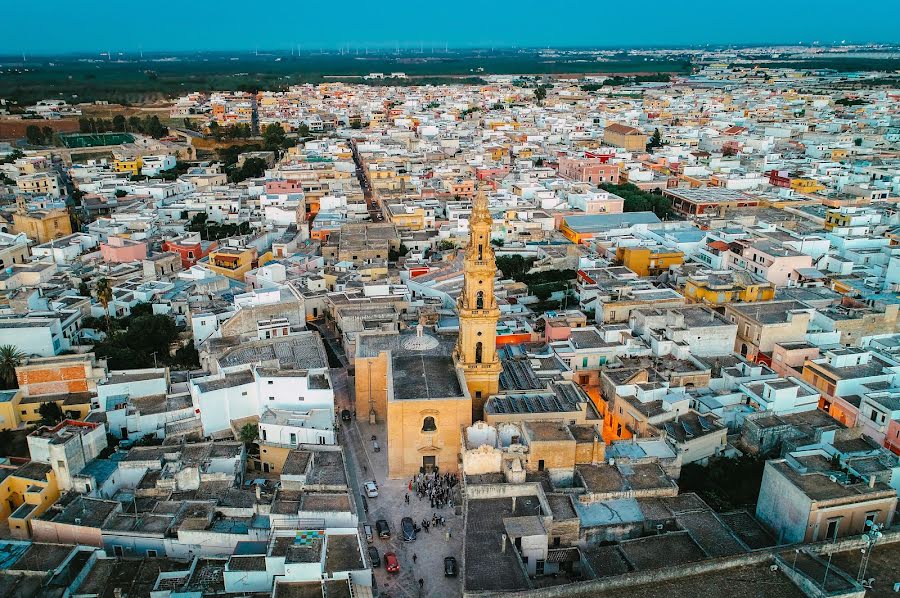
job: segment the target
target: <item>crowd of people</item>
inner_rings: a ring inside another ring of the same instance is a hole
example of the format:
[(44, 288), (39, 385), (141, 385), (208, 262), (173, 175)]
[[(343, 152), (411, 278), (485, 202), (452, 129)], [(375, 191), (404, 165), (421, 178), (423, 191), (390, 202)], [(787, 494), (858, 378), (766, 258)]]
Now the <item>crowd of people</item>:
[[(453, 498), (452, 491), (459, 481), (457, 474), (453, 473), (442, 474), (428, 473), (420, 473), (411, 479), (408, 485), (408, 490), (418, 496), (419, 500), (429, 500), (432, 509), (438, 509), (446, 507), (453, 507)], [(407, 505), (410, 501), (407, 493), (406, 498)]]

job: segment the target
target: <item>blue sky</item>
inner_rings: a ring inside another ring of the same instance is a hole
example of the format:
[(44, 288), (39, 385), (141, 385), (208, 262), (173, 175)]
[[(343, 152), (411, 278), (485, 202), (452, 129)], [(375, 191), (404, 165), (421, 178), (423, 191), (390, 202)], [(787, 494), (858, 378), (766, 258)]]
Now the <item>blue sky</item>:
[(152, 50), (196, 50), (287, 49), (294, 45), (308, 51), (349, 45), (353, 47), (436, 46), (467, 47), (514, 46), (630, 46), (779, 42), (900, 41), (900, 0), (820, 0), (813, 2), (790, 0), (708, 0), (621, 2), (579, 1), (568, 3), (530, 0), (452, 1), (421, 0), (317, 2), (306, 0), (270, 0), (263, 2), (224, 0), (148, 3), (110, 2), (106, 0), (46, 0), (40, 3), (4, 2), (0, 53), (7, 54)]

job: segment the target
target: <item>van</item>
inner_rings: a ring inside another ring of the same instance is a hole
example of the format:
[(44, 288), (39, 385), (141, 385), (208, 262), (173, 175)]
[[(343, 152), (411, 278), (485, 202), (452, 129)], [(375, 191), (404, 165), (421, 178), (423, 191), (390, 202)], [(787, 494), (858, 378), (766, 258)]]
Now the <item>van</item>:
[(374, 538), (372, 529), (370, 525), (366, 524), (363, 528), (367, 543), (374, 543)]

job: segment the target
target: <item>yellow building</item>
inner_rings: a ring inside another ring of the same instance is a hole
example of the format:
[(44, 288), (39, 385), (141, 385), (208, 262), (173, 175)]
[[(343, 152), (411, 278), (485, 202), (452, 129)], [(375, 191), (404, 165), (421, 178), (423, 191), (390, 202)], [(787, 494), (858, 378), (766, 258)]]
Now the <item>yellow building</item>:
[(32, 172), (34, 173), (25, 174), (16, 178), (16, 184), (19, 192), (36, 195), (42, 195), (57, 198), (61, 197), (61, 192), (58, 177), (54, 174), (43, 172)]
[(638, 246), (636, 247), (619, 247), (616, 251), (616, 260), (640, 276), (647, 276), (668, 270), (670, 266), (683, 264), (684, 254), (680, 251), (674, 251), (663, 248), (653, 248)]
[(257, 250), (253, 247), (234, 248), (226, 247), (210, 252), (208, 266), (211, 271), (237, 280), (243, 280), (246, 273), (252, 269), (263, 265), (272, 259), (270, 251), (260, 257), (257, 256)]
[(627, 150), (636, 152), (645, 151), (647, 142), (647, 136), (641, 131), (633, 127), (616, 123), (608, 123), (604, 130), (603, 141), (605, 145), (622, 148)]
[(138, 156), (139, 157), (132, 157), (116, 159), (113, 166), (116, 173), (128, 173), (132, 175), (139, 175), (143, 164), (142, 158)]
[(495, 258), (490, 242), (491, 218), (483, 191), (478, 193), (470, 221), (470, 239), (464, 262), (464, 288), (458, 301), (460, 332), (458, 337), (426, 334), (424, 323), (420, 322), (415, 331), (406, 330), (402, 332), (364, 331), (358, 334), (354, 362), (357, 411), (372, 424), (387, 422), (388, 477), (405, 478), (423, 471), (454, 472), (458, 470), (463, 428), (470, 426), (474, 418), (482, 418), (485, 401), (498, 391), (501, 366), (496, 349), (496, 327), (500, 313), (494, 294)]
[(460, 321), (460, 331), (455, 353), (456, 362), (462, 370), (472, 400), (473, 420), (482, 420), (484, 404), (490, 396), (497, 393), (499, 386), (499, 376), (502, 369), (496, 349), (496, 328), (500, 313), (494, 293), (494, 281), (496, 266), (494, 251), (490, 241), (492, 218), (488, 209), (486, 196), (482, 188), (476, 197), (470, 219), (470, 238), (464, 261), (464, 286), (457, 303)]
[(815, 193), (824, 189), (824, 185), (813, 179), (803, 178), (795, 178), (790, 180), (790, 188), (796, 192), (806, 194), (811, 193)]
[(19, 415), (20, 410), (19, 405), (22, 398), (22, 392), (16, 389), (0, 391), (0, 430), (10, 430), (18, 428), (21, 422)]
[(4, 467), (0, 470), (0, 521), (8, 521), (11, 536), (20, 539), (30, 538), (30, 521), (45, 512), (60, 496), (56, 477), (50, 465), (35, 461), (31, 461), (14, 470)]
[(716, 272), (707, 274), (689, 277), (685, 284), (683, 294), (689, 302), (700, 303), (717, 306), (735, 302), (747, 302), (770, 301), (775, 298), (775, 285), (768, 282), (760, 282), (736, 272)]
[(67, 210), (35, 210), (27, 211), (21, 206), (13, 215), (13, 233), (24, 233), (38, 244), (42, 244), (72, 234), (71, 222)]

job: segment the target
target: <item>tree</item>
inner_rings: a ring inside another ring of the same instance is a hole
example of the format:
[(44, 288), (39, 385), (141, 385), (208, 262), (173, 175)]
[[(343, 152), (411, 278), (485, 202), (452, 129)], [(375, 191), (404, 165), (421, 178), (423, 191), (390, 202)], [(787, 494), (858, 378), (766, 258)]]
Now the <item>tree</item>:
[(309, 126), (305, 123), (301, 123), (298, 128), (298, 133), (300, 137), (308, 137), (310, 133), (310, 131)]
[(534, 96), (535, 100), (539, 103), (543, 101), (547, 97), (547, 92), (546, 87), (542, 86), (538, 86), (534, 92)]
[(119, 132), (123, 132), (126, 130), (126, 126), (127, 122), (125, 116), (121, 114), (115, 115), (112, 120), (112, 126), (114, 131)]
[(115, 192), (115, 197), (120, 198), (124, 197), (128, 195), (128, 192), (122, 189), (117, 189)]
[(258, 436), (258, 424), (248, 423), (240, 428), (239, 433), (239, 440), (248, 446), (256, 440)]
[(13, 388), (17, 388), (16, 372), (16, 368), (22, 364), (27, 355), (19, 350), (17, 346), (13, 345), (4, 345), (0, 347), (0, 377), (6, 389)]
[(15, 440), (15, 432), (11, 429), (6, 429), (1, 431), (0, 432), (0, 456), (12, 456), (12, 446)]
[(503, 239), (497, 238), (492, 238), (491, 240), (491, 244), (497, 247), (503, 247), (505, 243)]
[(35, 125), (28, 125), (26, 129), (26, 140), (28, 144), (33, 145), (43, 145), (44, 141), (44, 137), (42, 132), (39, 126)]
[(451, 250), (455, 248), (455, 244), (448, 240), (441, 240), (436, 247), (440, 251), (446, 251)]
[(42, 133), (44, 144), (52, 144), (55, 136), (54, 130), (50, 126), (46, 126), (42, 128)]
[(661, 134), (658, 128), (655, 128), (653, 134), (651, 138), (647, 144), (647, 149), (648, 151), (654, 148), (662, 146)]
[(229, 175), (230, 181), (234, 183), (240, 182), (249, 178), (257, 178), (263, 176), (268, 165), (264, 159), (255, 157), (246, 159), (240, 168), (233, 169)]
[(78, 289), (79, 291), (79, 295), (85, 297), (90, 297), (90, 290), (86, 282), (82, 281), (79, 285)]
[(860, 147), (862, 144), (863, 143), (863, 139), (861, 138), (855, 138), (854, 140), (854, 144), (856, 147)]
[(110, 325), (110, 321), (108, 308), (113, 296), (111, 286), (106, 278), (101, 278), (96, 282), (95, 289), (97, 299), (103, 307), (107, 326), (107, 333), (111, 335), (112, 331)]
[(273, 123), (266, 126), (263, 133), (264, 146), (270, 150), (275, 150), (283, 148), (287, 142), (287, 139), (284, 130), (280, 124)]
[(55, 402), (43, 402), (38, 409), (38, 413), (41, 418), (41, 424), (47, 426), (53, 426), (61, 422), (65, 417), (61, 407)]

